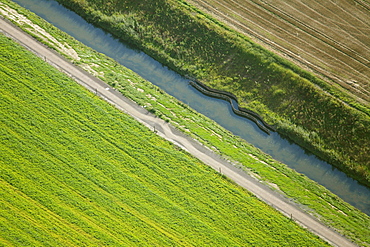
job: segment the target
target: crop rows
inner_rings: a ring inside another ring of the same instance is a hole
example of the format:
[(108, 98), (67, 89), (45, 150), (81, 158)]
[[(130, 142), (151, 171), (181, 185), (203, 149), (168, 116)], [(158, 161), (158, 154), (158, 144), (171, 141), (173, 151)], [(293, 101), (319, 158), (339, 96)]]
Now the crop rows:
[(342, 1), (338, 4), (334, 4), (329, 1), (300, 2), (294, 1), (288, 3), (284, 1), (238, 1), (234, 0), (220, 1), (201, 1), (192, 1), (235, 26), (240, 30), (253, 36), (303, 65), (329, 78), (356, 95), (360, 101), (368, 105), (370, 95), (368, 82), (370, 77), (369, 70), (369, 39), (367, 34), (370, 30), (369, 15), (360, 7), (351, 5), (346, 1)]
[[(144, 80), (131, 71), (105, 56), (85, 46), (59, 30), (29, 12), (10, 2), (8, 4), (34, 22), (44, 28), (60, 42), (68, 44), (76, 51), (81, 59), (77, 62), (84, 68), (90, 68), (88, 71), (94, 74), (105, 75), (100, 77), (121, 92), (157, 115), (214, 150), (239, 164), (243, 165), (260, 179), (272, 184), (287, 196), (309, 208), (311, 214), (315, 215), (319, 219), (360, 244), (369, 243), (368, 216), (355, 209), (321, 186), (282, 164), (277, 162), (224, 129), (211, 120), (201, 115), (148, 82)], [(61, 49), (53, 44), (45, 43), (57, 50)], [(69, 53), (64, 53), (65, 49), (59, 51), (69, 58)], [(27, 24), (24, 28), (31, 30)], [(35, 31), (39, 32), (39, 28), (35, 27)], [(76, 62), (74, 56), (72, 61)]]
[(179, 151), (170, 144), (130, 118), (81, 88), (69, 79), (19, 47), (1, 35), (0, 40), (0, 75), (2, 79), (0, 90), (0, 125), (0, 154), (0, 183), (2, 189), (0, 193), (0, 241), (6, 245), (31, 246), (116, 245), (135, 246), (140, 245), (203, 245), (222, 246), (256, 244), (281, 243), (323, 245), (321, 241), (252, 196), (188, 155)]

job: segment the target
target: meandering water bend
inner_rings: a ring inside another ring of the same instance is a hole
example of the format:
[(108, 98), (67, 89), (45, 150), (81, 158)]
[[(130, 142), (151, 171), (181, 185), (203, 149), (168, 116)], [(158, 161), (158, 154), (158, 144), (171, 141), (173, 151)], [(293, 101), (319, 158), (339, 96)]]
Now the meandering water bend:
[(297, 145), (293, 144), (282, 138), (276, 133), (267, 134), (262, 131), (251, 121), (234, 114), (228, 102), (208, 97), (202, 94), (194, 88), (190, 86), (187, 79), (170, 70), (142, 52), (133, 50), (110, 35), (88, 23), (75, 13), (66, 9), (53, 0), (12, 0), (35, 13), (62, 30), (88, 46), (114, 59), (126, 67), (134, 71), (147, 80), (153, 83), (199, 112), (214, 120), (222, 126), (270, 155), (275, 159), (280, 161), (299, 172), (304, 174), (313, 180), (324, 186), (347, 202), (370, 216), (370, 189), (360, 184), (329, 164), (320, 160), (315, 156), (305, 151)]

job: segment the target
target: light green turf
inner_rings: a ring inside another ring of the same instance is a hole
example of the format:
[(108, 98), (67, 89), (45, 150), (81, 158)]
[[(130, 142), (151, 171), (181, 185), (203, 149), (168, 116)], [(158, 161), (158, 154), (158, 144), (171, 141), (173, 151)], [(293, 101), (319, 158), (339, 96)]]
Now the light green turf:
[[(248, 144), (243, 140), (227, 131), (211, 120), (196, 112), (141, 78), (136, 74), (103, 55), (83, 45), (69, 36), (28, 11), (7, 0), (2, 0), (43, 28), (60, 42), (68, 44), (79, 54), (80, 60), (73, 59), (60, 51), (77, 64), (94, 69), (101, 79), (120, 90), (124, 94), (153, 112), (162, 118), (170, 122), (175, 126), (197, 139), (217, 152), (221, 153), (226, 159), (230, 159), (251, 171), (262, 180), (272, 183), (279, 188), (282, 192), (295, 201), (304, 205), (304, 209), (324, 222), (355, 241), (360, 245), (369, 246), (370, 236), (369, 217), (342, 200), (320, 185), (280, 163), (275, 161), (257, 149)], [(58, 47), (51, 43), (45, 43), (58, 51)], [(29, 25), (23, 25), (22, 28), (30, 29)]]
[(305, 245), (320, 246), (325, 245), (320, 239), (305, 230), (184, 152), (178, 151), (175, 147), (129, 117), (85, 90), (65, 76), (3, 36), (0, 36), (0, 123), (0, 241), (5, 245), (28, 246), (95, 246), (99, 245), (128, 246), (205, 246), (243, 246), (255, 244), (263, 246), (271, 245)]

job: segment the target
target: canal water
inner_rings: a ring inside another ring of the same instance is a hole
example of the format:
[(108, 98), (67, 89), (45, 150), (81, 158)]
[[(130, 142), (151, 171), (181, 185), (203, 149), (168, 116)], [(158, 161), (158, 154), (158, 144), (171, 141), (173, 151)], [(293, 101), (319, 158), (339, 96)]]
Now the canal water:
[(276, 133), (267, 134), (262, 131), (251, 121), (234, 114), (228, 102), (208, 97), (200, 93), (189, 84), (187, 79), (170, 70), (142, 52), (130, 48), (100, 29), (93, 26), (71, 11), (66, 9), (53, 0), (12, 0), (28, 9), (88, 46), (114, 59), (126, 67), (134, 71), (147, 80), (158, 86), (168, 93), (201, 113), (214, 120), (222, 126), (273, 157), (306, 176), (324, 186), (347, 202), (370, 216), (370, 189), (360, 184), (332, 166), (285, 139)]

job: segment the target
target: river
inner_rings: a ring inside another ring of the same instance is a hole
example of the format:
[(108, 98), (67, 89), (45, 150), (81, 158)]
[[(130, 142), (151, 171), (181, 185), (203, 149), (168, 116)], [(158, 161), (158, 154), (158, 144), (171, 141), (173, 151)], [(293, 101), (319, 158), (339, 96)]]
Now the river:
[(212, 119), (225, 128), (249, 142), (274, 158), (322, 185), (347, 202), (370, 216), (370, 189), (362, 185), (334, 167), (306, 151), (297, 145), (290, 142), (276, 133), (269, 135), (262, 131), (251, 121), (234, 114), (228, 102), (208, 97), (200, 93), (189, 84), (187, 79), (170, 70), (142, 52), (130, 48), (102, 30), (93, 26), (71, 11), (66, 9), (54, 0), (12, 0), (28, 9), (88, 46), (114, 59), (126, 67), (134, 71), (144, 78), (199, 112)]

